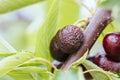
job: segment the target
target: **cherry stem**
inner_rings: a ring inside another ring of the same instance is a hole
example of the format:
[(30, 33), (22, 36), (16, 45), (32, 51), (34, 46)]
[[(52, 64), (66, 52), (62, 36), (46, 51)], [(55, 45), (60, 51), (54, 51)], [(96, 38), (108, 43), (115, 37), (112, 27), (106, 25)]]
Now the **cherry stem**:
[(105, 28), (112, 20), (111, 14), (111, 10), (101, 9), (99, 9), (90, 21), (90, 22), (84, 31), (84, 42), (80, 49), (74, 54), (71, 55), (64, 63), (61, 68), (61, 69), (65, 71), (68, 70), (70, 65), (77, 60), (82, 57), (87, 50), (90, 50), (93, 45), (96, 41), (99, 36)]

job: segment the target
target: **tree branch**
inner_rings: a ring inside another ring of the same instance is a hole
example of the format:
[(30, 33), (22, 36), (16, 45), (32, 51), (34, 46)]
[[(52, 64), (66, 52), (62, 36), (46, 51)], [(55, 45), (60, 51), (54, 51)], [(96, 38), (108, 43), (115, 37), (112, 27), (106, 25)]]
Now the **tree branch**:
[(70, 65), (75, 61), (77, 60), (84, 55), (84, 54), (87, 50), (91, 50), (90, 49), (93, 45), (101, 33), (105, 28), (112, 20), (111, 15), (111, 11), (110, 10), (100, 9), (99, 9), (90, 21), (90, 22), (84, 31), (84, 42), (80, 49), (77, 51), (78, 52), (70, 56), (62, 66), (61, 69), (64, 70), (68, 70)]

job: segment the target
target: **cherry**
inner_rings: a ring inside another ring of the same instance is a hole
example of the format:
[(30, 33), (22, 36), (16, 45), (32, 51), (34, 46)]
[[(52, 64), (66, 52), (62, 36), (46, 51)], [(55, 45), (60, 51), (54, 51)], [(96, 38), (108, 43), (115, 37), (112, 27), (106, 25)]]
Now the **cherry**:
[(79, 49), (83, 42), (84, 39), (83, 36), (84, 38), (82, 30), (78, 27), (74, 25), (69, 25), (67, 26), (66, 26), (62, 29), (58, 31), (57, 36), (56, 36), (58, 44), (61, 50), (66, 53), (73, 53), (77, 51)]
[(100, 67), (107, 71), (116, 72), (120, 72), (120, 62), (117, 62), (113, 61), (106, 56), (106, 54), (99, 54), (99, 55), (91, 57), (88, 58), (88, 59)]
[(113, 60), (119, 62), (120, 62), (120, 32), (113, 32), (115, 33), (110, 33), (105, 36), (103, 40), (103, 45), (105, 52), (106, 50), (107, 56), (108, 57)]
[(64, 62), (68, 57), (70, 54), (74, 53), (79, 49), (83, 42), (84, 39), (83, 36), (84, 38), (82, 30), (78, 27), (73, 25), (69, 25), (67, 26), (66, 26), (58, 31), (56, 35), (55, 35), (51, 41), (50, 46), (50, 52), (52, 57), (57, 60), (60, 61)]
[(62, 52), (57, 43), (55, 37), (51, 40), (50, 47), (50, 52), (52, 57), (57, 60), (63, 62), (66, 60), (69, 55), (69, 54)]

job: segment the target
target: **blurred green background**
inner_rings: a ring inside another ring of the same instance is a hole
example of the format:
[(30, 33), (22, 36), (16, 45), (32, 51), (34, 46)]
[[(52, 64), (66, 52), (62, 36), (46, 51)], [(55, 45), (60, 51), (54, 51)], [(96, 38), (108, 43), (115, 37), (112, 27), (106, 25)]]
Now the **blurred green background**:
[[(16, 49), (19, 50), (26, 49), (30, 49), (28, 50), (33, 51), (34, 47), (35, 37), (36, 33), (42, 22), (43, 21), (46, 14), (45, 12), (46, 10), (46, 2), (43, 2), (30, 6), (20, 9), (19, 10), (4, 14), (1, 14), (0, 17), (0, 33), (2, 37)], [(0, 47), (3, 52), (6, 51), (2, 45)]]
[[(34, 51), (35, 43), (36, 31), (37, 33), (38, 29), (42, 24), (45, 18), (48, 11), (49, 6), (51, 6), (51, 4), (49, 4), (45, 1), (38, 3), (31, 6), (30, 6), (20, 9), (19, 10), (0, 15), (0, 32), (1, 36), (17, 50), (27, 50)], [(89, 12), (85, 7), (80, 5), (80, 0), (76, 0), (76, 3), (71, 2), (72, 0), (71, 1), (67, 0), (63, 1), (65, 2), (62, 2), (61, 12), (62, 12), (60, 16), (61, 20), (59, 23), (59, 27), (62, 27), (69, 24), (73, 24), (76, 20), (89, 17), (91, 16)], [(105, 29), (104, 34), (105, 34), (112, 31), (118, 31), (120, 30), (118, 26), (120, 25), (114, 21), (113, 24), (114, 26), (111, 27), (111, 25)], [(95, 2), (95, 0), (83, 0), (83, 1), (90, 9), (94, 9), (96, 7)], [(1, 44), (0, 47), (1, 51), (4, 52), (6, 51), (6, 48), (2, 46), (4, 44)], [(100, 36), (99, 42), (101, 42), (103, 36)], [(68, 16), (71, 15), (73, 16)], [(98, 47), (101, 45), (97, 46)], [(94, 49), (93, 50), (94, 52)], [(96, 52), (96, 49), (95, 50)]]

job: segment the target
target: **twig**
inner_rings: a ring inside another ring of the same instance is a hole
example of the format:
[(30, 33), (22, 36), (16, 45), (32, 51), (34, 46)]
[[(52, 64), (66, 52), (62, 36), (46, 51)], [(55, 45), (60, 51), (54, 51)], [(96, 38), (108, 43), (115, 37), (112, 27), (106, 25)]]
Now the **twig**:
[(111, 11), (110, 10), (100, 9), (99, 9), (90, 21), (90, 22), (84, 31), (84, 42), (80, 49), (77, 51), (78, 52), (70, 56), (62, 66), (61, 69), (64, 70), (68, 70), (69, 66), (70, 65), (75, 61), (82, 57), (85, 52), (89, 49), (90, 51), (90, 49), (97, 39), (106, 26), (112, 21), (111, 16)]

